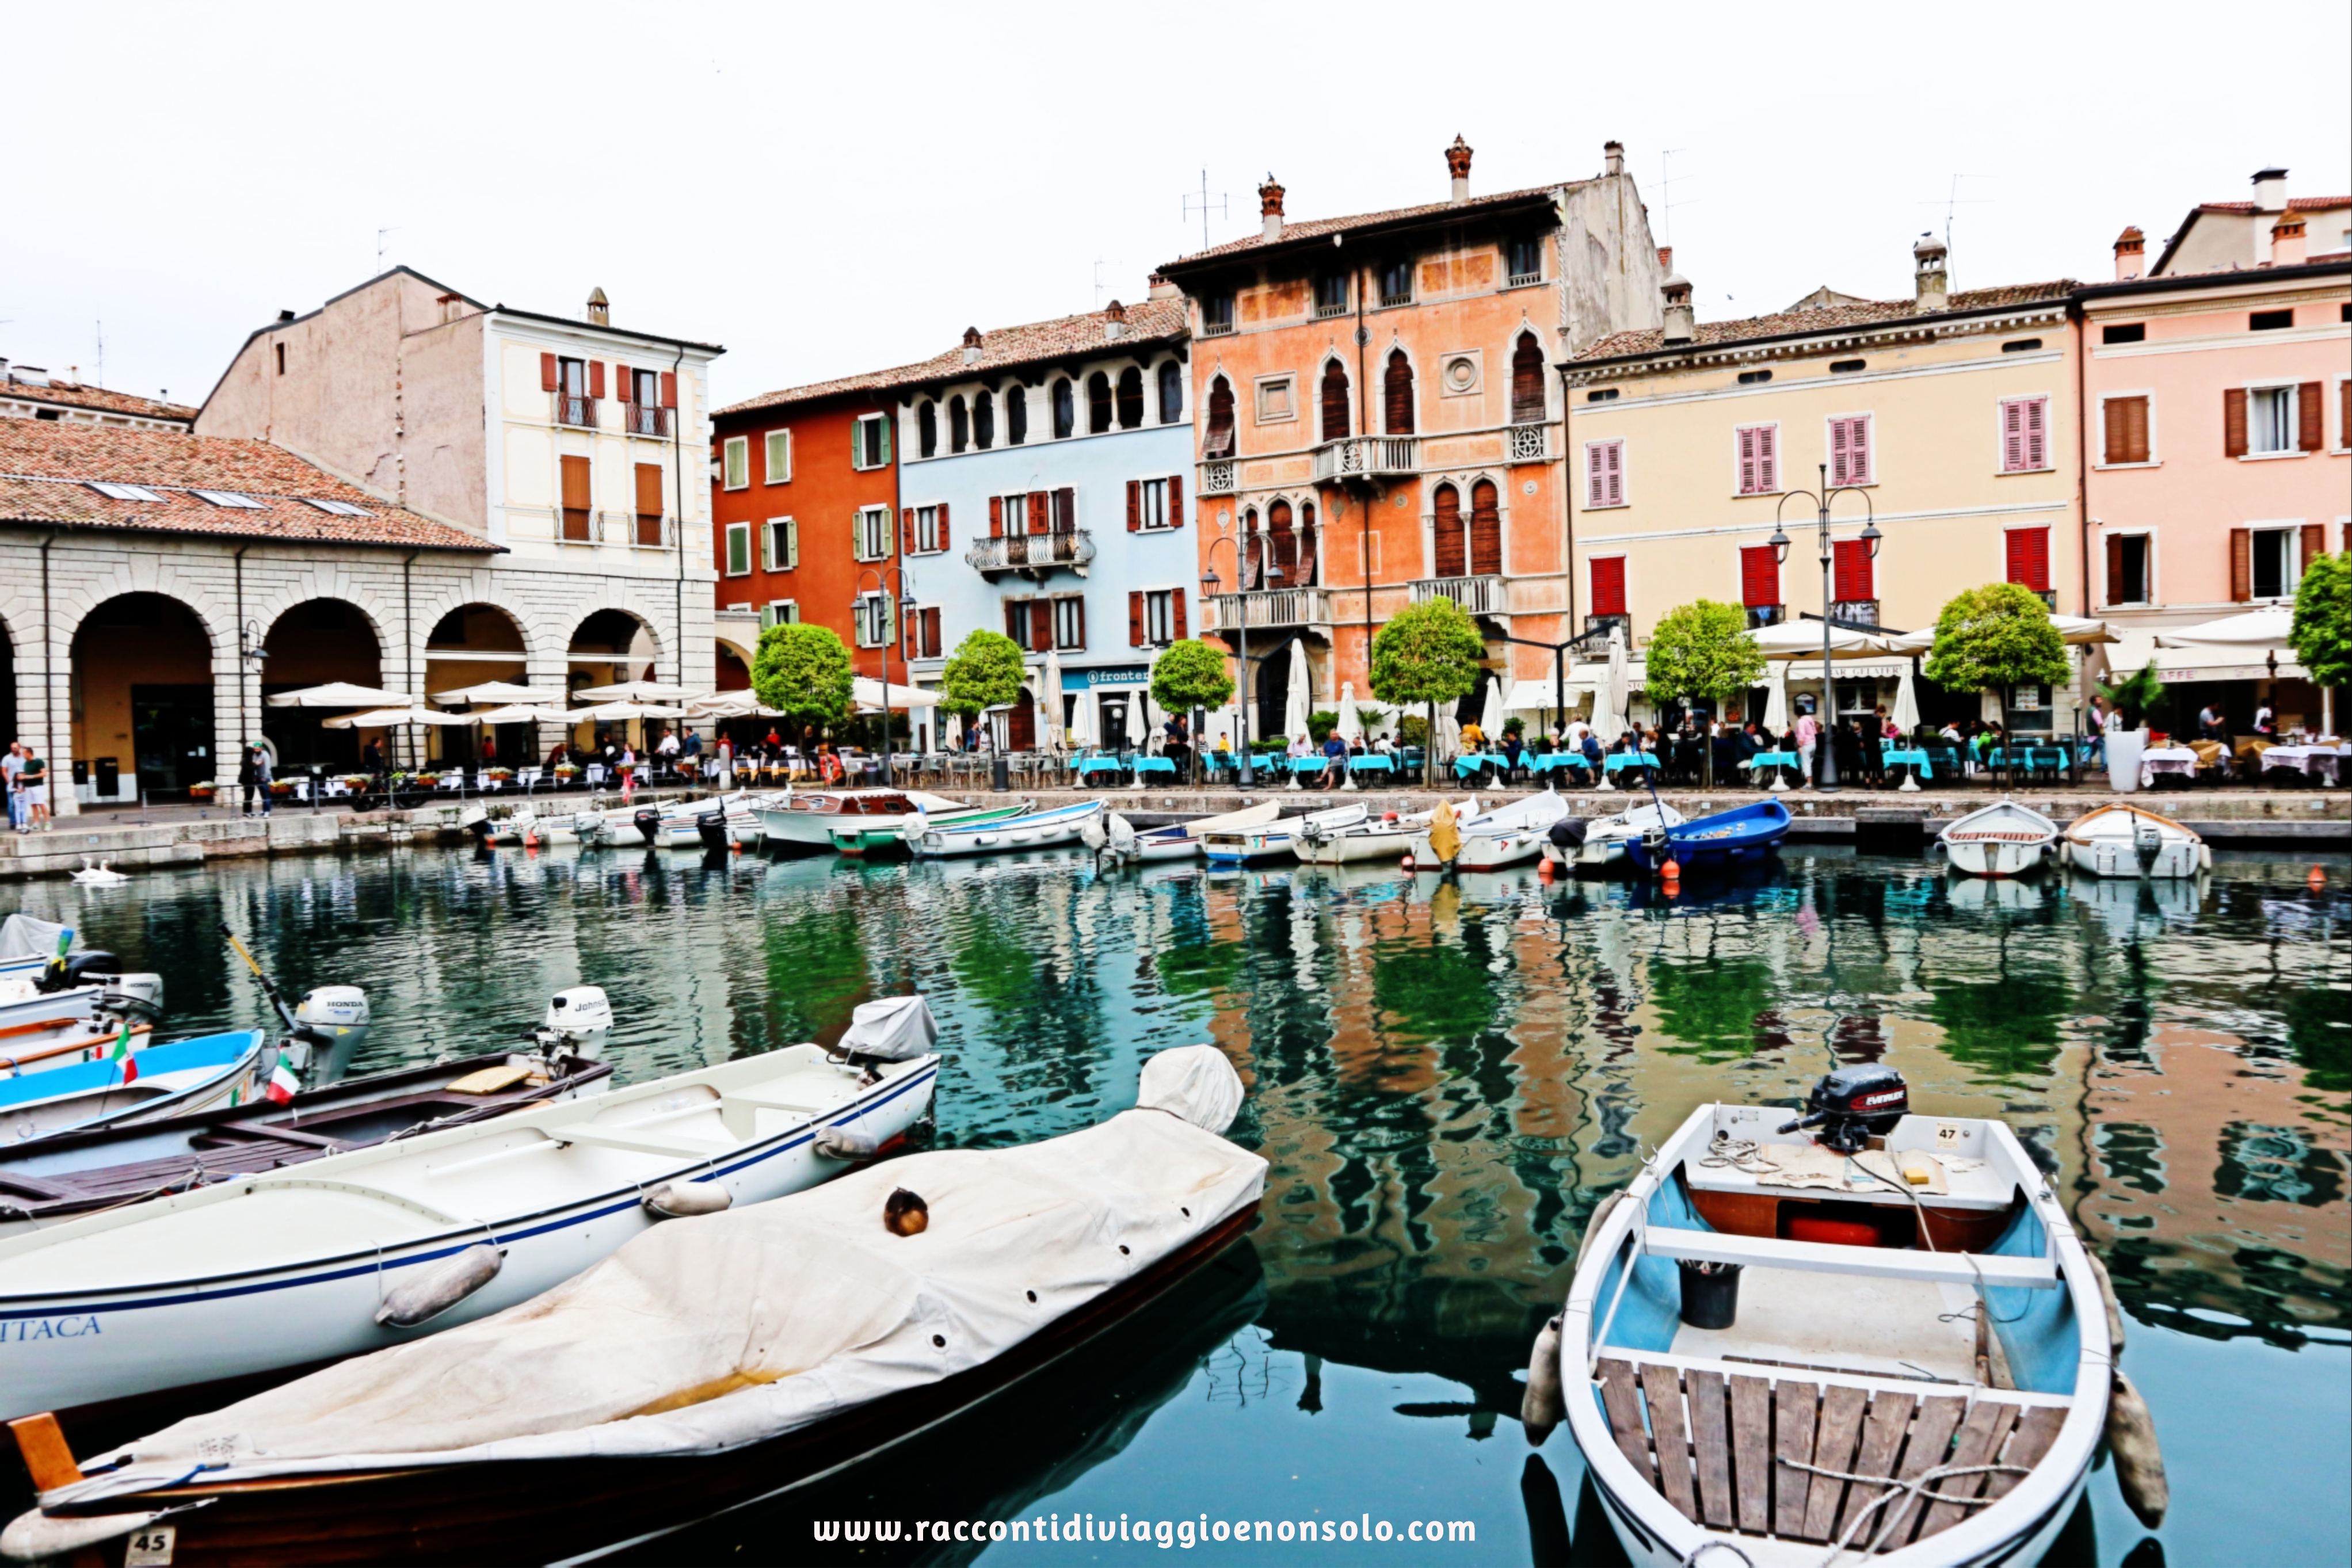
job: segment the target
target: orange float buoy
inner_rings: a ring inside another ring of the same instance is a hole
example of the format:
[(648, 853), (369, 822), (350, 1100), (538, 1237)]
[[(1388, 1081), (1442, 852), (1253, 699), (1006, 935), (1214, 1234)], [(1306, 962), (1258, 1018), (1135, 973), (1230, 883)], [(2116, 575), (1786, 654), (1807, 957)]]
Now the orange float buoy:
[(1555, 868), (1553, 862), (1547, 857), (1538, 860), (1538, 874), (1540, 881), (1549, 882), (1555, 877)]
[(2315, 892), (2323, 890), (2326, 883), (2326, 876), (2323, 867), (2315, 863), (2311, 868), (2307, 877), (2307, 885)]

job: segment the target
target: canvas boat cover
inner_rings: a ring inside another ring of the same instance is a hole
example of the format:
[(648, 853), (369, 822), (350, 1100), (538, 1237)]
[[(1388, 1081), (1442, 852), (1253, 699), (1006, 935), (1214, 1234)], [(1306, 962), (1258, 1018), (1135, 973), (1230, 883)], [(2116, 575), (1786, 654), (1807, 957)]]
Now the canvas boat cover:
[[(805, 1193), (715, 1215), (667, 1221), (548, 1293), (481, 1321), (354, 1359), (152, 1435), (101, 1460), (122, 1468), (45, 1494), (47, 1505), (123, 1496), (174, 1483), (203, 1464), (215, 1481), (294, 1473), (544, 1458), (705, 1454), (767, 1439), (987, 1363), (1245, 1209), (1261, 1194), (1267, 1163), (1219, 1136), (1243, 1097), (1234, 1068), (1211, 1046), (1163, 1051), (1146, 1065), (1138, 1107), (1076, 1134), (1008, 1150), (939, 1150), (880, 1163)], [(929, 1228), (903, 1237), (884, 1227), (884, 1202), (899, 1187), (927, 1201)]]
[[(59, 938), (69, 929), (65, 925), (46, 921), (23, 914), (14, 914), (0, 922), (0, 960), (33, 957), (47, 958), (56, 956)], [(72, 950), (79, 950), (82, 946), (78, 933), (72, 942)]]
[(839, 1043), (843, 1053), (891, 1061), (911, 1061), (934, 1051), (938, 1029), (922, 997), (910, 995), (859, 1004), (853, 1012), (853, 1021)]

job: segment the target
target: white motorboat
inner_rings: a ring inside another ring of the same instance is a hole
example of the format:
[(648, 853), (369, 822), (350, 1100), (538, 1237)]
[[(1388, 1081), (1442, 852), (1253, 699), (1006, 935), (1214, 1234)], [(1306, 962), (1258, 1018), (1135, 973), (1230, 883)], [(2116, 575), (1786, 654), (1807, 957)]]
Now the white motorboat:
[(756, 814), (769, 844), (812, 851), (831, 849), (834, 829), (854, 825), (892, 831), (901, 831), (912, 814), (919, 810), (935, 819), (968, 810), (963, 802), (921, 790), (859, 788), (808, 790), (789, 789), (756, 807)]
[(1969, 875), (2010, 878), (2038, 867), (2060, 831), (2051, 818), (2012, 800), (2005, 800), (1968, 813), (1949, 823), (1937, 838), (1953, 868)]
[(956, 858), (1065, 847), (1080, 842), (1087, 825), (1103, 815), (1108, 808), (1103, 800), (1095, 800), (1012, 817), (959, 824), (928, 824), (922, 812), (910, 819), (904, 833), (915, 857), (926, 859)]
[(2198, 833), (2147, 808), (2116, 802), (2093, 809), (2065, 826), (2058, 840), (2060, 862), (2088, 874), (2104, 877), (2167, 879), (2194, 876), (2211, 868), (2211, 851)]
[(1652, 1568), (1716, 1560), (1797, 1568), (1844, 1558), (1910, 1567), (2037, 1563), (2065, 1525), (2115, 1409), (2118, 1476), (2133, 1506), (2161, 1514), (2161, 1467), (2145, 1406), (2116, 1367), (2121, 1322), (2058, 1197), (2008, 1126), (1997, 1121), (1911, 1115), (1901, 1074), (1883, 1065), (1838, 1069), (1815, 1087), (1803, 1120), (1777, 1106), (1703, 1105), (1592, 1218), (1563, 1312), (1538, 1336), (1525, 1413), (1535, 1442), (1565, 1419), (1626, 1553)]
[(669, 1215), (711, 1212), (807, 1188), (899, 1139), (929, 1106), (937, 1075), (933, 1025), (919, 998), (863, 1004), (839, 1053), (804, 1043), (687, 1073), (228, 1181), (0, 1240), (0, 1322), (37, 1352), (13, 1358), (0, 1390), (0, 1416), (105, 1401), (341, 1358), (402, 1343), (521, 1302), (577, 1273)]
[[(1392, 865), (1405, 855), (1416, 838), (1426, 831), (1434, 814), (1433, 810), (1402, 815), (1392, 812), (1367, 819), (1336, 832), (1302, 831), (1294, 843), (1294, 853), (1302, 863), (1324, 865), (1385, 861)], [(1473, 795), (1453, 808), (1458, 820), (1476, 815), (1476, 800)]]
[(1208, 833), (1237, 831), (1274, 821), (1281, 815), (1279, 802), (1267, 801), (1230, 812), (1200, 818), (1162, 828), (1140, 831), (1137, 834), (1132, 858), (1142, 862), (1188, 861), (1200, 857), (1202, 840)]
[(1204, 833), (1200, 841), (1210, 864), (1226, 866), (1248, 864), (1294, 853), (1298, 834), (1335, 835), (1367, 821), (1369, 809), (1357, 803), (1297, 817), (1276, 818), (1254, 825)]
[(12, 1146), (32, 1143), (58, 1133), (91, 1131), (247, 1103), (255, 1099), (266, 1041), (260, 1030), (241, 1030), (130, 1050), (126, 1032), (121, 1056), (99, 1055), (46, 1073), (0, 1080), (0, 1142)]
[(1582, 843), (1557, 844), (1547, 839), (1542, 856), (1549, 862), (1570, 869), (1601, 870), (1625, 862), (1627, 846), (1653, 829), (1671, 829), (1684, 825), (1686, 820), (1675, 807), (1662, 802), (1644, 804), (1588, 823)]
[(1415, 836), (1411, 843), (1412, 869), (1422, 872), (1453, 869), (1474, 872), (1494, 871), (1536, 859), (1545, 848), (1547, 829), (1568, 815), (1567, 802), (1549, 788), (1540, 794), (1496, 807), (1453, 825), (1458, 840), (1450, 855), (1436, 842), (1434, 824)]

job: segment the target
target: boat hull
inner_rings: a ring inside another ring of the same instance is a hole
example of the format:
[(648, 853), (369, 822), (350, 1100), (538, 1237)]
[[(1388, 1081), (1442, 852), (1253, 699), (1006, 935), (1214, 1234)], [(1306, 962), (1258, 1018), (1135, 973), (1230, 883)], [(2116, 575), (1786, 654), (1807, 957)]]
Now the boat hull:
[(950, 859), (1067, 847), (1079, 842), (1086, 824), (1101, 817), (1108, 808), (1097, 800), (1082, 806), (963, 828), (931, 829), (911, 850), (920, 859)]
[(1952, 868), (1966, 874), (1991, 878), (2013, 877), (2033, 871), (2043, 863), (2051, 842), (2048, 839), (2029, 842), (1987, 838), (1948, 838), (1943, 841)]
[(89, 1061), (51, 1074), (10, 1081), (13, 1089), (42, 1091), (0, 1103), (0, 1143), (22, 1148), (60, 1133), (91, 1131), (242, 1103), (253, 1098), (264, 1037), (258, 1030), (245, 1030), (152, 1047), (131, 1056), (126, 1066), (109, 1060)]
[[(1671, 858), (1684, 873), (1724, 870), (1752, 864), (1774, 853), (1789, 831), (1790, 819), (1786, 810), (1772, 802), (1690, 821), (1666, 831), (1664, 858)], [(1633, 866), (1643, 873), (1656, 873), (1660, 864), (1644, 837), (1636, 835), (1627, 840), (1625, 855)]]
[(1300, 840), (1295, 849), (1296, 857), (1305, 864), (1339, 864), (1374, 861), (1397, 861), (1410, 852), (1419, 833), (1417, 829), (1374, 826), (1316, 841)]
[[(2168, 818), (2137, 808), (2113, 805), (2096, 809), (2070, 824), (2059, 841), (2060, 863), (2086, 874), (2104, 878), (2169, 880), (2193, 877), (2211, 868), (2210, 848), (2198, 835)], [(2144, 863), (2138, 839), (2143, 829), (2157, 834), (2155, 852)]]

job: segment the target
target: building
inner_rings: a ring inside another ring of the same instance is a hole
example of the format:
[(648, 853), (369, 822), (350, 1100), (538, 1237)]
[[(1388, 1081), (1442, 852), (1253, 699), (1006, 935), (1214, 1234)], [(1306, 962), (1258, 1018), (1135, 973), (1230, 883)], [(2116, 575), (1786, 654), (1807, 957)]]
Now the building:
[(1233, 646), (1247, 628), (1261, 734), (1283, 706), (1292, 643), (1305, 649), (1315, 706), (1336, 707), (1343, 685), (1369, 705), (1369, 644), (1378, 626), (1408, 604), (1441, 595), (1464, 606), (1486, 632), (1494, 674), (1548, 678), (1555, 664), (1549, 648), (1580, 632), (1567, 549), (1569, 491), (1559, 387), (1548, 367), (1606, 336), (1658, 323), (1658, 263), (1638, 193), (1612, 141), (1601, 176), (1483, 196), (1470, 194), (1471, 149), (1459, 139), (1444, 152), (1451, 189), (1441, 202), (1351, 216), (1289, 221), (1285, 187), (1270, 176), (1261, 188), (1262, 232), (1183, 257), (1161, 269), (1188, 297), (1197, 425), (1198, 570), (1218, 579), (1202, 627)]
[(195, 409), (87, 384), (79, 381), (78, 368), (58, 378), (41, 368), (15, 364), (0, 358), (0, 417), (17, 417), (46, 421), (64, 421), (124, 428), (187, 431), (193, 427)]
[[(2083, 614), (2086, 601), (2076, 484), (2078, 361), (2068, 280), (1955, 292), (1943, 242), (1927, 237), (1914, 246), (1915, 298), (1882, 302), (1822, 292), (1780, 313), (1741, 320), (1696, 322), (1689, 283), (1677, 273), (1664, 280), (1664, 325), (1607, 337), (1561, 363), (1580, 483), (1571, 507), (1576, 607), (1585, 626), (1622, 625), (1636, 655), (1668, 610), (1699, 598), (1745, 604), (1751, 626), (1809, 615), (1903, 632), (1930, 626), (1956, 591), (1990, 581), (2022, 582), (2061, 613)], [(1836, 712), (1844, 717), (1892, 701), (1904, 661), (1840, 662)], [(2023, 731), (2072, 728), (2072, 692), (2032, 690), (2010, 694), (2007, 723)], [(1977, 717), (1980, 696), (1921, 690), (1927, 717)], [(1831, 580), (1823, 591), (1815, 496), (1833, 488)], [(1791, 690), (1819, 698), (1819, 662), (1790, 669)], [(1769, 541), (1779, 527), (1790, 540), (1783, 562)], [(1861, 535), (1871, 520), (1883, 534), (1875, 550)]]
[(2086, 341), (2084, 488), (2091, 531), (2090, 574), (2096, 612), (2126, 633), (2108, 657), (2118, 671), (2157, 662), (2172, 696), (2171, 727), (2184, 727), (2210, 701), (2241, 735), (2249, 731), (2257, 697), (2268, 697), (2285, 723), (2322, 717), (2322, 697), (2282, 649), (2275, 678), (2263, 649), (2157, 649), (2157, 632), (2292, 599), (2302, 570), (2315, 556), (2352, 543), (2352, 196), (2288, 199), (2285, 171), (2267, 168), (2253, 176), (2255, 201), (2194, 207), (2148, 269), (2143, 232), (2127, 227), (2116, 243), (2116, 278), (2077, 295)]
[[(569, 689), (649, 676), (702, 690), (713, 686), (707, 372), (719, 347), (617, 327), (601, 288), (577, 319), (486, 304), (400, 267), (298, 316), (290, 310), (250, 335), (197, 414), (197, 434), (268, 442), (328, 469), (372, 498), (461, 531), (488, 548), (463, 565), (419, 559), (407, 576), (352, 584), (353, 608), (380, 624), (413, 618), (425, 632), (385, 674), (394, 689), (419, 695), (499, 679)], [(496, 740), (499, 756), (537, 755), (562, 736), (555, 726), (534, 737), (518, 727)], [(465, 747), (472, 732), (448, 729), (436, 741)]]

